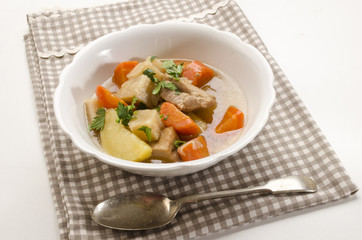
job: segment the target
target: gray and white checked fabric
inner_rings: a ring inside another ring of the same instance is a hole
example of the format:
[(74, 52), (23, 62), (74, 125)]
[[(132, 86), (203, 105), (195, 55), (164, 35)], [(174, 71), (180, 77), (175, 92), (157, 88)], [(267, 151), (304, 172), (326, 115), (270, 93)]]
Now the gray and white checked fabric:
[[(58, 10), (28, 15), (28, 20), (30, 32), (25, 37), (28, 62), (36, 100), (39, 124), (49, 178), (62, 239), (190, 239), (241, 226), (298, 210), (349, 197), (358, 190), (344, 170), (334, 152), (277, 64), (269, 54), (265, 46), (237, 4), (232, 1), (202, 0), (138, 0), (85, 9), (71, 10)], [(134, 25), (145, 23), (151, 24), (171, 19), (197, 22), (210, 25), (221, 30), (233, 32), (244, 41), (252, 44), (259, 49), (269, 62), (274, 72), (277, 97), (268, 122), (264, 129), (248, 146), (209, 169), (190, 175), (171, 178), (157, 178), (134, 175), (103, 163), (92, 157), (78, 150), (57, 125), (52, 105), (54, 90), (57, 86), (60, 73), (65, 66), (71, 62), (75, 52), (91, 41), (110, 32), (122, 30)], [(266, 196), (254, 195), (202, 202), (185, 206), (170, 225), (154, 230), (132, 232), (111, 230), (97, 225), (91, 219), (89, 213), (96, 203), (119, 193), (148, 191), (157, 192), (177, 197), (195, 193), (246, 187), (264, 183), (268, 180), (287, 175), (306, 175), (315, 180), (320, 188), (316, 194), (280, 196)]]

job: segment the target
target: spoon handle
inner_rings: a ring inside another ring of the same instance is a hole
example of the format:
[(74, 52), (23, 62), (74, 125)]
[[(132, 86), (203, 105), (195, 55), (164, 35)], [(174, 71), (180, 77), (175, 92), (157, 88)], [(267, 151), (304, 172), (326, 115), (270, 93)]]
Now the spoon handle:
[(196, 194), (183, 197), (178, 200), (182, 203), (193, 202), (210, 199), (220, 198), (246, 194), (257, 193), (270, 193), (274, 194), (285, 193), (311, 193), (317, 191), (317, 187), (315, 183), (309, 178), (304, 176), (291, 176), (287, 177), (271, 180), (264, 185), (246, 188), (237, 189), (206, 193)]
[(189, 203), (194, 202), (211, 199), (219, 198), (228, 197), (236, 195), (241, 195), (255, 193), (262, 193), (264, 192), (271, 193), (271, 190), (266, 188), (265, 186), (259, 186), (257, 187), (252, 187), (240, 189), (228, 190), (215, 192), (203, 193), (190, 195), (179, 199), (179, 201), (183, 202), (184, 203)]

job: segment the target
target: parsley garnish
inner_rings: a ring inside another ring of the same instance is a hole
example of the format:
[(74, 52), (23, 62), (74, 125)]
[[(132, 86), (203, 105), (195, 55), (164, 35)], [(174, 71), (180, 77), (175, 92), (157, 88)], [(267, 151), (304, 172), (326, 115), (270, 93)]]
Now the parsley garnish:
[(141, 101), (137, 107), (137, 110), (147, 109), (147, 106), (142, 102)]
[(180, 92), (176, 85), (175, 84), (171, 82), (167, 82), (163, 80), (163, 81), (158, 82), (152, 93), (154, 94), (154, 95), (159, 93), (161, 89), (166, 88), (170, 89), (171, 90), (176, 92)]
[(174, 91), (179, 91), (178, 87), (173, 83), (172, 82), (168, 82), (162, 81), (163, 83), (163, 87), (166, 88), (167, 88)]
[(157, 73), (153, 72), (155, 71), (149, 68), (147, 68), (147, 69), (143, 71), (143, 74), (150, 78), (151, 81), (157, 84), (159, 82), (157, 78), (156, 78), (153, 76)]
[(157, 56), (151, 56), (150, 61), (151, 62), (157, 58)]
[(159, 112), (160, 111), (160, 107), (155, 107), (155, 110)]
[(178, 140), (174, 141), (174, 146), (177, 148), (184, 144), (185, 143), (187, 142), (185, 141)]
[(169, 115), (164, 116), (164, 114), (160, 114), (159, 116), (161, 119), (162, 120), (167, 120), (169, 116)]
[(146, 135), (149, 142), (151, 142), (151, 128), (150, 128), (146, 126), (143, 126), (137, 130), (143, 131)]
[(153, 69), (148, 68), (147, 69), (143, 71), (143, 74), (150, 78), (150, 80), (156, 84), (156, 87), (153, 89), (152, 94), (156, 95), (157, 94), (161, 91), (162, 88), (167, 88), (171, 90), (176, 91), (176, 94), (180, 92), (176, 85), (173, 83), (172, 82), (160, 81), (155, 77), (153, 76), (156, 74)]
[(98, 115), (94, 117), (92, 123), (89, 128), (91, 129), (89, 130), (103, 130), (105, 122), (105, 117), (106, 109), (102, 108), (99, 108), (96, 113)]
[(117, 114), (119, 118), (118, 122), (120, 122), (121, 121), (124, 126), (128, 126), (129, 121), (134, 118), (133, 115), (134, 114), (133, 110), (135, 107), (135, 103), (137, 102), (137, 98), (135, 97), (133, 97), (132, 104), (127, 106), (126, 106), (121, 103), (119, 103), (116, 109), (117, 113)]
[(159, 81), (154, 89), (153, 88), (152, 94), (156, 95), (157, 94), (158, 94), (163, 86), (163, 81), (160, 82)]
[(162, 68), (164, 68), (168, 74), (174, 78), (175, 80), (179, 80), (179, 76), (180, 78), (183, 70), (183, 63), (179, 64), (181, 65), (177, 65), (171, 60), (165, 60), (164, 62), (163, 60)]

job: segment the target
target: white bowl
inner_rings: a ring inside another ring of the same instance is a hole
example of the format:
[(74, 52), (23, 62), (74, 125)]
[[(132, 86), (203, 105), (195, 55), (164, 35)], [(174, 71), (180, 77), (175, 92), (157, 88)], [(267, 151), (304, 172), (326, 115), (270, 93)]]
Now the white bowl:
[[(60, 76), (60, 82), (55, 92), (54, 99), (54, 108), (56, 117), (61, 127), (81, 150), (94, 156), (106, 163), (137, 174), (152, 176), (178, 176), (193, 173), (209, 167), (244, 147), (260, 132), (267, 120), (275, 98), (275, 92), (273, 86), (273, 75), (270, 67), (263, 55), (254, 47), (241, 41), (236, 35), (230, 33), (217, 30), (209, 26), (200, 24), (179, 22), (166, 22), (153, 25), (139, 25), (123, 31), (108, 34), (92, 42), (78, 52), (75, 56), (73, 62), (64, 69)], [(242, 135), (234, 144), (222, 151), (202, 159), (186, 162), (181, 162), (166, 164), (155, 164), (134, 162), (116, 158), (107, 154), (94, 143), (88, 132), (82, 103), (94, 93), (96, 86), (112, 76), (114, 69), (119, 62), (135, 58), (144, 58), (148, 56), (153, 56), (173, 58), (196, 59), (216, 67), (230, 75), (245, 94), (248, 107), (247, 120)]]

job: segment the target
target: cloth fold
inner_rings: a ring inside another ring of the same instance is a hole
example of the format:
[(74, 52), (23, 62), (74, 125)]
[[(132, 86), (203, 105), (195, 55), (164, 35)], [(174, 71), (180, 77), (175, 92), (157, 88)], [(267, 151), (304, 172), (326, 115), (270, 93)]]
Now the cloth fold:
[[(298, 210), (349, 197), (358, 190), (345, 171), (335, 153), (285, 76), (240, 8), (234, 1), (202, 0), (138, 0), (76, 10), (57, 10), (28, 15), (29, 33), (24, 37), (28, 61), (36, 102), (39, 125), (50, 184), (62, 239), (185, 239), (195, 238), (232, 228), (238, 227)], [(265, 56), (272, 68), (275, 78), (275, 88), (277, 97), (266, 126), (254, 140), (243, 149), (206, 170), (191, 175), (169, 178), (158, 178), (141, 176), (126, 172), (106, 164), (80, 151), (59, 127), (55, 118), (53, 107), (53, 94), (59, 80), (59, 76), (64, 67), (71, 62), (75, 53), (84, 46), (97, 38), (114, 31), (119, 31), (138, 24), (151, 24), (168, 20), (190, 21), (210, 25), (220, 30), (232, 32), (244, 41), (253, 45)], [(241, 196), (219, 200), (205, 201), (185, 206), (170, 224), (159, 229), (133, 232), (110, 230), (98, 225), (91, 220), (89, 213), (96, 203), (119, 193), (151, 191), (161, 193), (174, 198), (195, 193), (231, 189), (262, 184), (271, 179), (288, 175), (305, 175), (311, 177), (318, 184), (319, 190), (314, 194), (270, 196), (263, 195)]]

